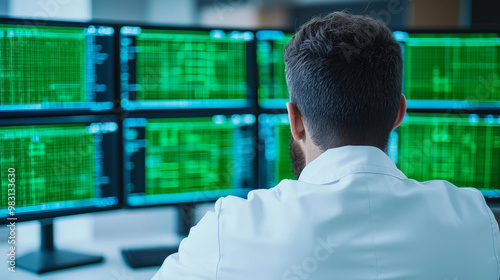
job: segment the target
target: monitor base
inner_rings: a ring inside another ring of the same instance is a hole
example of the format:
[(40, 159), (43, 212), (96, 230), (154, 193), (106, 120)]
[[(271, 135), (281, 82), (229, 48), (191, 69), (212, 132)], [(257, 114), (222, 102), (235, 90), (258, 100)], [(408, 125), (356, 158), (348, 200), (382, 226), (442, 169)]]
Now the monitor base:
[(88, 255), (84, 254), (61, 250), (56, 250), (52, 251), (38, 251), (30, 253), (19, 258), (16, 263), (20, 268), (39, 274), (64, 269), (84, 265), (99, 263), (103, 261), (103, 257), (101, 256)]
[[(170, 255), (178, 252), (180, 243), (173, 246), (161, 246), (150, 248), (124, 249), (122, 251), (122, 255), (126, 263), (132, 268), (136, 268), (157, 266), (161, 266), (164, 260)], [(179, 236), (183, 238), (187, 236), (191, 228), (194, 224), (195, 216), (195, 203), (185, 203), (177, 205), (178, 232)]]
[(160, 247), (151, 248), (131, 249), (122, 249), (122, 255), (127, 265), (133, 268), (153, 267), (156, 266), (158, 267), (162, 265), (165, 259), (170, 255), (178, 252), (178, 246), (165, 247), (164, 246)]

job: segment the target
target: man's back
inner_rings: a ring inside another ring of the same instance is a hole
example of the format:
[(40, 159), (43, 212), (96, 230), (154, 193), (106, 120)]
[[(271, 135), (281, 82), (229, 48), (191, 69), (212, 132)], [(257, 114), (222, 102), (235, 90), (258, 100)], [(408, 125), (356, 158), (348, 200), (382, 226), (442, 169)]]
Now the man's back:
[(347, 146), (326, 151), (304, 169), (298, 181), (286, 180), (273, 189), (253, 191), (247, 200), (233, 197), (222, 198), (216, 203), (215, 212), (209, 212), (181, 244), (180, 253), (170, 256), (156, 276), (161, 279), (387, 279), (499, 279), (499, 255), (500, 251), (498, 225), (480, 193), (473, 189), (460, 189), (445, 181), (432, 181), (421, 183), (406, 178), (382, 151), (374, 147), (356, 146)]

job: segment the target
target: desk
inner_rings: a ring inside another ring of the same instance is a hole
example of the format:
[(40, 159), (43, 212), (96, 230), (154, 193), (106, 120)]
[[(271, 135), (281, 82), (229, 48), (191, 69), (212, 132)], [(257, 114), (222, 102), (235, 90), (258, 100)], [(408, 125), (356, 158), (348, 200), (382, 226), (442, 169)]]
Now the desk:
[[(72, 268), (39, 275), (17, 268), (15, 273), (8, 271), (6, 262), (8, 250), (7, 238), (9, 229), (3, 224), (0, 228), (0, 257), (0, 280), (31, 280), (35, 279), (70, 280), (150, 280), (159, 267), (137, 269), (133, 269), (127, 266), (121, 254), (121, 249), (176, 245), (181, 239), (176, 233), (177, 216), (175, 207), (156, 207), (158, 208), (125, 209), (100, 213), (64, 217), (56, 219), (55, 230), (55, 244), (57, 248), (91, 254), (102, 255), (105, 259), (103, 263)], [(38, 222), (17, 223), (16, 255), (20, 256), (38, 249), (40, 245), (40, 228)], [(197, 206), (195, 218), (195, 223), (199, 221), (207, 211), (213, 210), (213, 203), (204, 203)]]
[[(0, 228), (0, 258), (0, 280), (32, 280), (37, 279), (68, 280), (150, 280), (159, 267), (133, 269), (127, 266), (121, 254), (121, 249), (163, 246), (178, 244), (180, 237), (175, 233), (176, 215), (173, 207), (160, 208), (110, 211), (105, 213), (72, 216), (57, 219), (56, 224), (55, 239), (57, 248), (84, 253), (102, 255), (105, 259), (103, 263), (72, 268), (38, 275), (16, 267), (16, 273), (9, 272), (6, 264), (8, 248), (7, 238), (9, 229), (4, 225)], [(38, 249), (40, 245), (40, 227), (37, 221), (17, 224), (16, 255), (20, 256)], [(201, 212), (200, 216), (205, 213)]]
[[(110, 238), (75, 244), (61, 244), (61, 248), (72, 250), (83, 253), (102, 254), (105, 259), (103, 263), (72, 268), (39, 275), (17, 268), (15, 273), (8, 271), (5, 261), (0, 267), (0, 279), (5, 280), (30, 280), (39, 279), (62, 280), (128, 280), (151, 279), (158, 269), (158, 267), (136, 269), (132, 269), (126, 265), (121, 255), (121, 248), (138, 247), (148, 247), (153, 246), (175, 244), (179, 239), (177, 235), (173, 234), (172, 235), (156, 236), (142, 236), (140, 240), (133, 241), (128, 238)], [(34, 250), (35, 248), (26, 248), (20, 247), (17, 253), (19, 256), (27, 252)], [(7, 252), (7, 246), (1, 245), (0, 252)]]

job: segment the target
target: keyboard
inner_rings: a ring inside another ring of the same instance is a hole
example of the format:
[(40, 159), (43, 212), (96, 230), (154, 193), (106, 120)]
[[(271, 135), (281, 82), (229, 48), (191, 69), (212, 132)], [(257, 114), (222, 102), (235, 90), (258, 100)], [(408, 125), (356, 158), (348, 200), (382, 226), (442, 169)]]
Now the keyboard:
[(164, 260), (170, 255), (178, 251), (178, 247), (157, 247), (153, 248), (131, 249), (126, 249), (122, 250), (122, 255), (125, 261), (130, 267), (135, 268), (150, 267), (157, 266), (161, 266)]

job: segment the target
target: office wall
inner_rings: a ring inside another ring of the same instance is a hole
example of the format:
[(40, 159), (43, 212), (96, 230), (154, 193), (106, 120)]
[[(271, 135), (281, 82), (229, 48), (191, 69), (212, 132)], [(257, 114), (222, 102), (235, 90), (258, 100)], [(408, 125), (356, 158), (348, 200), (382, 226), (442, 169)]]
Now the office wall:
[(7, 17), (9, 13), (9, 1), (0, 1), (0, 16), (3, 17)]
[[(58, 20), (87, 21), (92, 18), (92, 0), (10, 0), (8, 6), (10, 17), (25, 18), (32, 18), (42, 23), (47, 20)], [(6, 2), (5, 0), (0, 2)]]
[(227, 3), (223, 2), (205, 6), (200, 9), (198, 13), (199, 15), (199, 24), (204, 26), (227, 27), (254, 28), (258, 26), (259, 22), (259, 7), (248, 3), (238, 3), (236, 0), (235, 3)]
[(169, 24), (176, 25), (192, 25), (195, 21), (195, 13), (196, 7), (194, 1), (190, 0), (176, 1), (178, 0), (149, 0), (146, 6), (146, 21), (153, 23)]
[(442, 0), (438, 1), (432, 0), (420, 0), (418, 1), (411, 1), (411, 8), (412, 12), (410, 17), (411, 25), (414, 27), (420, 28), (435, 27), (441, 28), (457, 27), (459, 26), (460, 18), (459, 19), (461, 2), (460, 0)]
[(145, 1), (129, 0), (94, 0), (92, 7), (92, 15), (93, 19), (99, 20), (114, 21), (124, 21), (131, 22), (144, 21), (146, 14), (146, 8)]
[(172, 0), (93, 0), (92, 10), (93, 18), (97, 20), (129, 22), (136, 22), (157, 24), (180, 25), (191, 25), (195, 23), (195, 12), (196, 8), (194, 0), (181, 0), (183, 1)]
[(315, 16), (320, 15), (324, 15), (331, 12), (344, 10), (354, 14), (368, 15), (379, 19), (385, 22), (389, 27), (396, 28), (406, 27), (408, 24), (409, 4), (410, 0), (395, 0), (375, 1), (367, 3), (366, 1), (355, 1), (351, 2), (345, 1), (321, 1), (317, 0), (318, 4), (312, 5), (301, 5), (295, 6), (291, 9), (291, 13), (289, 27), (295, 30)]

